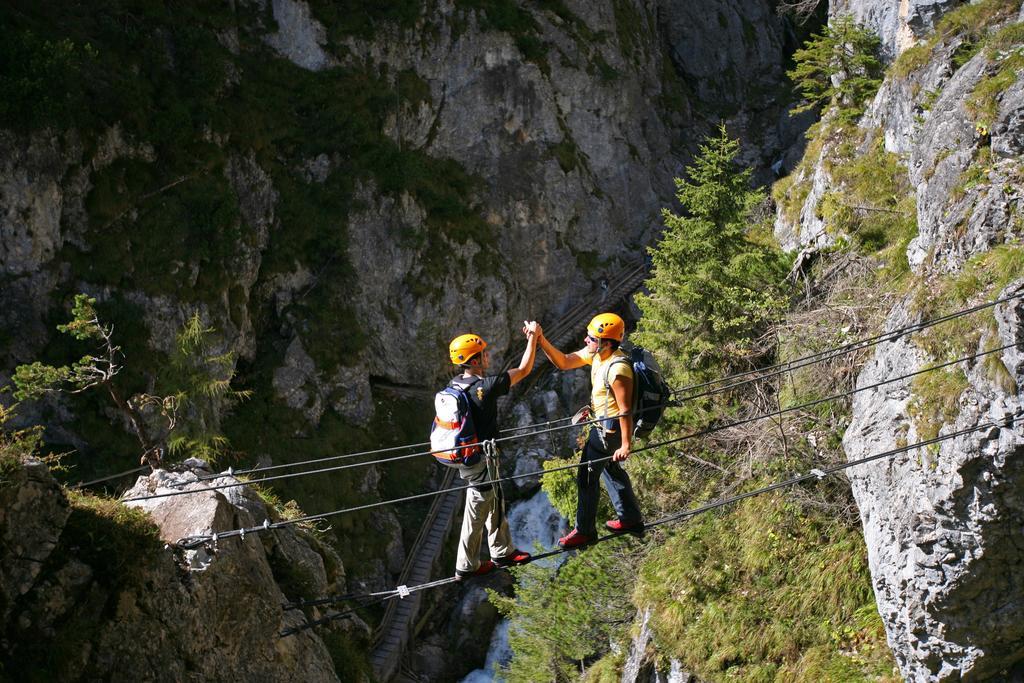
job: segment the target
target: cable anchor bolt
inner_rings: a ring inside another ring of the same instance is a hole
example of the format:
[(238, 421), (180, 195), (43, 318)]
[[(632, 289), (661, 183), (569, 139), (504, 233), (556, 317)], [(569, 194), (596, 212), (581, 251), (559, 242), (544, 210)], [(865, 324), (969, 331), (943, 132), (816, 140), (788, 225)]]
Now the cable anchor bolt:
[(409, 597), (411, 593), (407, 585), (400, 585), (396, 587), (399, 598), (402, 599)]

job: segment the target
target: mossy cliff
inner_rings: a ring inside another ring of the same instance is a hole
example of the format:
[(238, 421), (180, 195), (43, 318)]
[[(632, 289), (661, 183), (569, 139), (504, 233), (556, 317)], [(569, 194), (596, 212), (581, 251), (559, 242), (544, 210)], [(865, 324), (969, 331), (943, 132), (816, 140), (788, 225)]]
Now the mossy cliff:
[[(283, 602), (345, 589), (345, 576), (336, 554), (304, 530), (288, 530), (273, 537), (219, 545), (214, 562), (205, 551), (177, 551), (164, 544), (178, 534), (277, 517), (250, 490), (237, 490), (227, 498), (207, 494), (182, 505), (183, 498), (151, 502), (144, 510), (83, 493), (61, 489), (42, 462), (30, 458), (7, 470), (0, 492), (0, 533), (4, 571), (0, 588), (4, 649), (0, 662), (0, 678), (13, 681), (104, 680), (285, 680), (337, 681), (336, 667), (346, 680), (356, 680), (367, 664), (349, 653), (348, 642), (363, 648), (369, 628), (357, 618), (339, 622), (328, 630), (278, 639), (278, 631), (302, 622), (301, 612), (281, 610)], [(158, 481), (165, 486), (181, 477), (162, 472)], [(155, 480), (140, 485), (136, 492), (142, 494)]]
[[(841, 5), (882, 35), (890, 64), (881, 88), (855, 127), (820, 124), (803, 166), (777, 193), (784, 203), (776, 226), (781, 237), (809, 249), (878, 251), (889, 263), (874, 288), (892, 298), (882, 329), (889, 329), (1017, 292), (1023, 274), (1020, 243), (1024, 221), (1021, 108), (1024, 79), (1019, 64), (1024, 13), (1019, 2), (1002, 0), (967, 3), (904, 3), (848, 2)], [(850, 478), (864, 528), (875, 596), (895, 658), (907, 680), (986, 680), (1019, 663), (1024, 586), (1017, 574), (1001, 570), (1020, 561), (1019, 543), (1011, 529), (1019, 527), (1024, 511), (1014, 491), (1022, 482), (1018, 458), (1024, 441), (1019, 423), (1010, 424), (852, 470)], [(987, 422), (1021, 418), (1019, 349), (1013, 348), (915, 379), (903, 389), (879, 388), (856, 396), (843, 443), (848, 458), (853, 459)], [(1017, 342), (1021, 334), (1020, 301), (878, 347), (860, 372), (856, 384), (865, 386), (922, 368)]]
[[(1020, 343), (1024, 321), (1020, 299), (866, 349), (670, 410), (655, 440), (678, 438), (673, 445), (630, 456), (629, 469), (646, 515), (656, 517), (758, 489), (823, 465), (840, 464), (966, 430), (976, 431), (771, 493), (648, 531), (646, 539), (609, 542), (573, 557), (548, 584), (532, 568), (523, 572), (518, 600), (501, 602), (512, 620), (510, 680), (527, 681), (536, 670), (549, 680), (942, 681), (1016, 680), (1024, 669), (1020, 627), (1024, 604), (1019, 531), (1024, 521), (1020, 456), (1024, 442)], [(835, 61), (819, 92), (833, 85), (838, 96), (822, 103), (820, 121), (809, 130), (806, 154), (773, 188), (775, 236), (793, 258), (791, 301), (735, 369), (793, 359), (1021, 292), (1024, 281), (1022, 158), (1022, 7), (1019, 0), (982, 0), (978, 2), (849, 0), (829, 3), (832, 29), (839, 30), (848, 14), (873, 37), (864, 40), (860, 71), (836, 72)], [(692, 254), (707, 242), (665, 245), (654, 259), (669, 286), (658, 289), (659, 273), (649, 281), (663, 320), (640, 319), (646, 341), (671, 357), (676, 338), (702, 337), (712, 325), (665, 325), (690, 313), (686, 278), (673, 282), (671, 269), (704, 276), (715, 259), (701, 253), (679, 264), (672, 253)], [(571, 475), (544, 486), (562, 514), (571, 513), (576, 499)], [(700, 439), (687, 438), (695, 429), (778, 410), (793, 410), (774, 419), (736, 425)], [(670, 372), (692, 372), (710, 353), (664, 361)], [(853, 74), (874, 85), (844, 100), (842, 82)], [(897, 377), (960, 359), (958, 364), (897, 382)], [(848, 56), (855, 41), (838, 42)], [(735, 354), (734, 343), (713, 348)]]

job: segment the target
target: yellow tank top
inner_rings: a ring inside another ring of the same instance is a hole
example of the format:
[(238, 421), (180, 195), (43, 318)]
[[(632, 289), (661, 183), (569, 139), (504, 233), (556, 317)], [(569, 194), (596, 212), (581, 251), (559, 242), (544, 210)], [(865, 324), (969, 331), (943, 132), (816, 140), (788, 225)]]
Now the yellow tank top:
[[(608, 385), (614, 382), (616, 378), (621, 377), (633, 378), (633, 370), (625, 353), (620, 349), (615, 351), (605, 360), (601, 360), (596, 354), (588, 356), (584, 355), (584, 359), (591, 367), (591, 383), (592, 387), (591, 400), (594, 417), (614, 417), (629, 410), (620, 411), (610, 386), (606, 388), (606, 371)], [(615, 362), (622, 358), (625, 362)]]

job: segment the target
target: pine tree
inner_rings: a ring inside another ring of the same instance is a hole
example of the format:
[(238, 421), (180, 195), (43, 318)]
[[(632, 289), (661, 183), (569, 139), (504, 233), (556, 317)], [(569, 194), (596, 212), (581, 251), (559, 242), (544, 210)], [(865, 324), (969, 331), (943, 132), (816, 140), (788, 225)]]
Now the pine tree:
[(753, 339), (785, 308), (784, 281), (788, 265), (781, 251), (748, 225), (754, 208), (764, 200), (764, 193), (750, 188), (751, 170), (735, 167), (740, 144), (729, 137), (723, 125), (716, 136), (706, 140), (688, 171), (688, 180), (676, 179), (677, 197), (687, 215), (677, 215), (664, 208), (665, 231), (659, 243), (649, 250), (653, 263), (653, 273), (647, 284), (650, 294), (636, 297), (643, 314), (634, 339), (656, 353), (663, 364), (670, 382), (678, 387), (715, 377), (736, 366), (737, 362), (751, 354)]
[(794, 54), (795, 67), (787, 73), (807, 102), (793, 111), (797, 113), (821, 106), (834, 106), (841, 121), (851, 121), (861, 115), (868, 100), (875, 95), (881, 83), (883, 67), (879, 57), (880, 39), (872, 32), (856, 24), (851, 15), (842, 15), (836, 19), (819, 34), (813, 36), (806, 46)]
[(157, 386), (163, 391), (160, 395), (145, 393), (127, 395), (118, 379), (126, 361), (121, 347), (114, 342), (112, 326), (102, 322), (95, 306), (97, 301), (83, 293), (75, 296), (71, 321), (57, 329), (79, 341), (92, 344), (94, 350), (70, 365), (54, 366), (38, 362), (17, 367), (13, 376), (14, 398), (19, 401), (38, 399), (52, 393), (78, 394), (93, 390), (101, 391), (107, 395), (115, 408), (127, 421), (142, 450), (142, 459), (156, 468), (166, 451), (179, 458), (193, 456), (213, 461), (226, 450), (228, 443), (220, 430), (219, 419), (237, 402), (248, 397), (251, 393), (231, 388), (234, 371), (234, 354), (214, 352), (211, 341), (214, 330), (203, 325), (198, 314), (194, 314), (183, 326), (176, 336), (176, 346), (166, 365), (155, 370)]

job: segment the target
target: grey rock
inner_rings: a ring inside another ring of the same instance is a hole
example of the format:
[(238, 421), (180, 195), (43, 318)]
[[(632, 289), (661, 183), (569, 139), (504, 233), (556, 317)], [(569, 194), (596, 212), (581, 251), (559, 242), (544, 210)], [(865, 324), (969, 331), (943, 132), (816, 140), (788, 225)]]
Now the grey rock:
[(1005, 91), (1002, 95), (996, 124), (991, 131), (991, 147), (994, 154), (1005, 159), (1019, 158), (1024, 152), (1024, 79), (1019, 78), (1015, 84)]
[[(58, 664), (71, 681), (87, 670), (88, 676), (112, 681), (222, 679), (226, 670), (239, 679), (275, 681), (338, 681), (329, 652), (314, 630), (289, 638), (277, 638), (278, 631), (302, 622), (300, 612), (282, 612), (281, 603), (300, 595), (283, 593), (302, 588), (317, 596), (345, 589), (339, 560), (313, 538), (291, 527), (277, 530), (272, 536), (222, 542), (202, 566), (190, 565), (169, 548), (149, 550), (144, 556), (102, 558), (102, 566), (91, 566), (94, 557), (62, 537), (70, 508), (61, 490), (41, 462), (27, 461), (0, 491), (0, 533), (4, 533), (0, 576), (7, 629), (1, 648), (6, 661), (15, 661), (26, 638), (45, 643), (60, 638), (62, 659)], [(165, 541), (195, 533), (226, 530), (270, 515), (254, 493), (242, 485), (225, 495), (209, 492), (127, 503), (147, 511)], [(139, 479), (128, 496), (204, 487), (192, 472), (157, 472)], [(365, 633), (366, 625), (351, 619), (335, 628)], [(79, 624), (74, 639), (63, 633), (67, 623)], [(37, 569), (25, 571), (23, 567), (30, 559)], [(306, 578), (300, 586), (293, 578), (300, 574)]]
[(317, 425), (328, 405), (353, 424), (366, 425), (372, 417), (374, 410), (367, 373), (359, 366), (339, 366), (329, 380), (324, 378), (325, 373), (318, 368), (314, 360), (304, 349), (301, 339), (296, 335), (289, 345), (284, 358), (284, 365), (274, 370), (272, 384), (279, 397), (291, 408), (301, 411), (312, 426)]
[(305, 350), (300, 339), (296, 336), (289, 345), (284, 358), (284, 365), (274, 370), (272, 383), (277, 394), (290, 408), (302, 411), (311, 424), (316, 425), (323, 413), (323, 403), (316, 384), (318, 372), (314, 361)]
[[(1024, 476), (1016, 461), (1024, 450), (1024, 427), (1017, 425), (964, 436), (942, 443), (935, 449), (914, 451), (847, 470), (863, 523), (878, 605), (900, 668), (907, 680), (983, 680), (1017, 661), (1022, 654), (1015, 644), (1022, 638), (1020, 612), (1024, 599), (1024, 581), (1014, 573), (1000, 569), (1015, 563), (1020, 551), (1011, 537), (1024, 521), (1024, 500), (1013, 492)], [(851, 460), (921, 440), (905, 411), (911, 392), (889, 385), (855, 396), (852, 421), (844, 437), (844, 449)], [(989, 378), (980, 363), (968, 371), (970, 386), (962, 399), (960, 416), (942, 432), (962, 430), (982, 422), (1024, 416), (1024, 406), (1017, 394), (1008, 395)], [(924, 366), (928, 359), (910, 343), (902, 340), (880, 347), (857, 379), (860, 387)], [(999, 307), (999, 345), (1020, 338), (1024, 309), (1018, 304)], [(1017, 381), (1023, 380), (1019, 351), (1004, 352), (1002, 360)], [(907, 318), (901, 305), (890, 316), (889, 327), (899, 327)]]
[[(974, 164), (980, 148), (985, 144), (984, 138), (975, 128), (963, 105), (987, 69), (987, 57), (978, 53), (945, 84), (915, 142), (909, 160), (912, 181), (917, 183), (918, 235), (911, 247), (917, 253), (913, 265), (920, 268), (924, 262), (920, 254), (930, 255), (936, 267), (946, 271), (957, 269), (972, 255), (1010, 238), (1009, 217), (1019, 209), (1021, 200), (1019, 189), (1003, 179), (1015, 172), (1016, 162), (1011, 159), (997, 159), (981, 183), (965, 186), (965, 175)], [(995, 127), (1000, 130), (1000, 142), (1008, 147), (1020, 133), (1019, 122), (1013, 122), (1014, 107), (1019, 103), (1003, 100)], [(1009, 92), (1021, 92), (1023, 80), (1019, 80)]]
[(531, 473), (543, 471), (543, 463), (550, 458), (549, 452), (539, 448), (520, 448), (514, 452), (513, 461), (514, 465), (512, 475), (517, 477), (512, 484), (518, 495), (523, 495), (539, 487), (541, 480), (540, 475), (524, 476)]
[(0, 585), (0, 605), (4, 609), (1, 615), (6, 622), (13, 602), (33, 588), (47, 558), (57, 545), (61, 532), (70, 513), (69, 503), (45, 465), (37, 460), (27, 460), (23, 466), (4, 476), (4, 480), (0, 485)]
[(326, 31), (323, 25), (315, 19), (308, 4), (301, 0), (272, 0), (273, 15), (278, 28), (277, 32), (266, 37), (266, 42), (283, 56), (299, 66), (312, 71), (319, 71), (338, 63), (322, 46), (326, 41)]
[(883, 54), (889, 60), (893, 59), (906, 49), (931, 32), (939, 18), (946, 12), (965, 2), (965, 0), (836, 0), (830, 4), (830, 18), (843, 14), (851, 14), (858, 23), (872, 30), (881, 38)]
[(489, 599), (487, 589), (508, 592), (513, 582), (508, 572), (498, 572), (484, 578), (468, 583), (451, 612), (448, 631), (448, 641), (452, 651), (461, 653), (458, 662), (452, 662), (453, 668), (462, 667), (466, 670), (458, 672), (464, 675), (471, 670), (473, 662), (484, 662), (490, 639), (482, 634), (490, 634), (502, 617)]
[(60, 222), (63, 199), (59, 181), (69, 164), (64, 157), (64, 151), (56, 137), (45, 133), (38, 134), (26, 141), (0, 129), (0, 275), (22, 275), (34, 273), (50, 261), (63, 244)]

